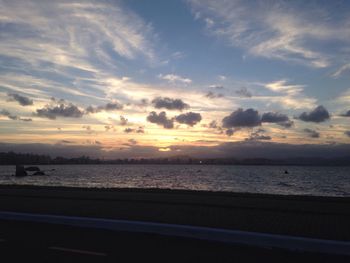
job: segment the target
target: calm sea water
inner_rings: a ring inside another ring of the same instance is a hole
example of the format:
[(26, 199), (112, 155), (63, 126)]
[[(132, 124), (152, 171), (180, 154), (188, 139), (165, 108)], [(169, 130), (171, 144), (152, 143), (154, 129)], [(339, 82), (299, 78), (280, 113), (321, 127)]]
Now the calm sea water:
[[(47, 172), (48, 176), (37, 176), (18, 178), (11, 176), (15, 171), (15, 166), (0, 166), (0, 184), (40, 185), (45, 186), (67, 186), (113, 188), (124, 188), (128, 187), (145, 188), (159, 188), (205, 190), (237, 192), (280, 194), (335, 196), (350, 196), (350, 167), (328, 167), (268, 166), (217, 166), (205, 165), (201, 166), (195, 165), (48, 165), (39, 167), (43, 170), (56, 170)], [(283, 173), (288, 169), (288, 174)]]

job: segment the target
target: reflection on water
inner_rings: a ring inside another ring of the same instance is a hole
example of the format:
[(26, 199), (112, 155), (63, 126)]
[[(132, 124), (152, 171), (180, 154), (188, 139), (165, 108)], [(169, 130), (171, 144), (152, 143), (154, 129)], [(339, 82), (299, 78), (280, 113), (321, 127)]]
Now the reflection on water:
[[(279, 194), (314, 195), (339, 196), (350, 196), (350, 175), (348, 167), (305, 167), (291, 166), (287, 167), (277, 166), (248, 166), (172, 165), (49, 165), (47, 166), (38, 166), (43, 170), (56, 170), (48, 172), (49, 176), (41, 176), (18, 178), (11, 176), (15, 171), (15, 166), (0, 166), (0, 184), (23, 184), (53, 186), (103, 187), (114, 188), (136, 187), (141, 188), (164, 188), (221, 191)], [(284, 174), (286, 169), (289, 174)]]

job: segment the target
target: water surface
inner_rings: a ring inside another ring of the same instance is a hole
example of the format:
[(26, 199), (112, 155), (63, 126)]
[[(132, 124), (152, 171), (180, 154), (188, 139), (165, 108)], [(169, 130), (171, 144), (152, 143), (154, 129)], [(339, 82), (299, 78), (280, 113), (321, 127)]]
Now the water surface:
[[(126, 188), (130, 187), (143, 188), (162, 188), (221, 191), (279, 194), (334, 196), (350, 196), (350, 167), (316, 167), (294, 166), (236, 166), (200, 165), (49, 165), (38, 166), (43, 170), (56, 170), (47, 172), (50, 176), (38, 176), (18, 178), (11, 176), (15, 171), (15, 166), (0, 166), (0, 184), (40, 185), (47, 186), (93, 187), (106, 188)], [(288, 174), (283, 173), (287, 170)]]

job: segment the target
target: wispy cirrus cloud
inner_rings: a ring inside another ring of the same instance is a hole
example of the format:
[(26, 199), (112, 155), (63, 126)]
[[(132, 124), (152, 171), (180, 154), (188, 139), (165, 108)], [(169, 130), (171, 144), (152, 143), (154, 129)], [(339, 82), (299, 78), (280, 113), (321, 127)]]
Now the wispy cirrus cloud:
[[(218, 37), (222, 37), (231, 45), (245, 49), (251, 55), (280, 60), (293, 62), (317, 68), (327, 67), (334, 63), (339, 53), (335, 54), (331, 54), (323, 48), (324, 45), (337, 39), (339, 45), (347, 46), (350, 42), (349, 18), (332, 19), (328, 12), (327, 7), (313, 3), (309, 3), (302, 6), (294, 5), (290, 2), (286, 1), (272, 1), (267, 2), (257, 1), (243, 1), (239, 0), (229, 1), (214, 1), (188, 0), (191, 6), (196, 19), (201, 19), (205, 22), (208, 32)], [(212, 22), (207, 24), (208, 18)]]

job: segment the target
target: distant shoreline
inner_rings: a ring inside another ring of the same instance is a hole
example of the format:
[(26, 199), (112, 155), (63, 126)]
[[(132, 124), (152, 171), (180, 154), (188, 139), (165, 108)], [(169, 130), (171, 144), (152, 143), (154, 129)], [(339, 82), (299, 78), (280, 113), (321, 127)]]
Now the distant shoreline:
[(300, 157), (292, 158), (269, 159), (267, 158), (247, 158), (243, 159), (231, 158), (197, 158), (186, 156), (177, 156), (165, 158), (132, 158), (108, 160), (100, 159), (93, 159), (87, 156), (83, 156), (75, 158), (71, 158), (57, 157), (53, 158), (48, 155), (42, 155), (8, 152), (0, 152), (0, 165), (14, 165), (18, 164), (23, 165), (57, 165), (64, 164), (62, 165), (77, 164), (81, 165), (90, 164), (108, 164), (123, 165), (136, 164), (145, 165), (149, 164), (156, 165), (206, 165), (271, 165), (276, 166), (280, 165), (299, 166), (350, 166), (350, 155), (337, 158)]

